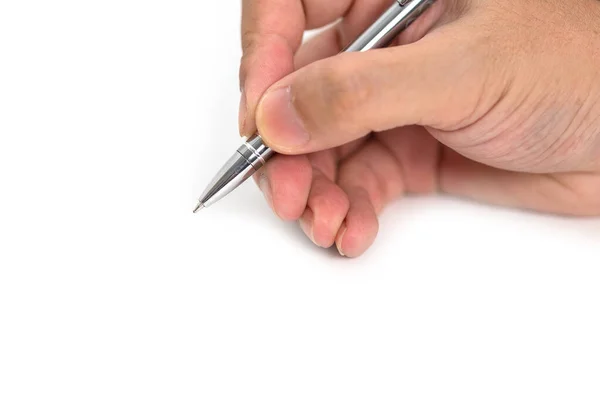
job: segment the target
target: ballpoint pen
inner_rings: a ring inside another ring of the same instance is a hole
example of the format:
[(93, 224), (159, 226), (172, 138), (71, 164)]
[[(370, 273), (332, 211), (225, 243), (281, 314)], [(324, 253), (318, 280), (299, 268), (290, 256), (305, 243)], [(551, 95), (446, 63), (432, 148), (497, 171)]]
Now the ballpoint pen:
[[(243, 143), (218, 172), (199, 199), (198, 205), (194, 208), (194, 213), (215, 203), (229, 194), (255, 173), (261, 169), (274, 154), (273, 150), (266, 146), (259, 134), (256, 133), (248, 138)], [(418, 18), (428, 7), (437, 0), (395, 0), (391, 6), (365, 31), (351, 44), (345, 48), (342, 52), (362, 52), (372, 49), (386, 47), (402, 31)]]

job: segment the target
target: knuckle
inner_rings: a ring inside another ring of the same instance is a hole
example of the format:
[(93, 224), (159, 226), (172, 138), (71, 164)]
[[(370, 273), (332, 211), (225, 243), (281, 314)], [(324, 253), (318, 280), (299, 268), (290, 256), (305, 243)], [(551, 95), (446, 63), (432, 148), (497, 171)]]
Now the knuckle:
[(244, 87), (247, 75), (248, 75), (252, 62), (251, 61), (256, 50), (259, 40), (258, 35), (254, 32), (245, 29), (242, 33), (242, 54), (239, 65), (239, 73), (240, 91)]
[(238, 81), (239, 79), (239, 87), (240, 93), (244, 88), (245, 84), (248, 73), (248, 65), (247, 58), (243, 56), (242, 57), (240, 61), (239, 72)]
[(293, 53), (285, 37), (275, 32), (265, 31), (244, 30), (242, 34), (242, 54), (240, 62), (240, 81), (244, 82), (246, 77), (251, 74), (256, 73), (260, 76), (267, 76), (275, 74), (279, 74), (278, 70), (290, 67), (293, 60)]
[(258, 41), (258, 34), (252, 30), (244, 29), (241, 34), (241, 41), (243, 54), (250, 53), (252, 52), (252, 50), (255, 46)]

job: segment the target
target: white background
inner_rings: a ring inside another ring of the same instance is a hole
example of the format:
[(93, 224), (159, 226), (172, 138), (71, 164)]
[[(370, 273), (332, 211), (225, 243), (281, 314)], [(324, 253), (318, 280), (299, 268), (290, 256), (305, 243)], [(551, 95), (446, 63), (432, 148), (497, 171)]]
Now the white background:
[(368, 399), (599, 399), (600, 388), (600, 220), (574, 220), (492, 208), (450, 199), (406, 199), (391, 206), (382, 217), (380, 234), (373, 248), (360, 259), (348, 260), (312, 246), (295, 224), (280, 222), (272, 215), (252, 181), (216, 206), (194, 216), (191, 211), (200, 192), (239, 143), (237, 131), (240, 2), (236, 1), (4, 1), (0, 9), (0, 399)]

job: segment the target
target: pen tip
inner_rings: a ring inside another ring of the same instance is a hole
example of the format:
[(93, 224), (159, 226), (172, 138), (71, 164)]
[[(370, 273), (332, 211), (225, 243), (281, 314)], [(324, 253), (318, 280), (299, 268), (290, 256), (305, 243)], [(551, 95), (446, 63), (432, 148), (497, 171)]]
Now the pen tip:
[(203, 209), (204, 208), (204, 204), (200, 202), (196, 207), (193, 212), (196, 213)]

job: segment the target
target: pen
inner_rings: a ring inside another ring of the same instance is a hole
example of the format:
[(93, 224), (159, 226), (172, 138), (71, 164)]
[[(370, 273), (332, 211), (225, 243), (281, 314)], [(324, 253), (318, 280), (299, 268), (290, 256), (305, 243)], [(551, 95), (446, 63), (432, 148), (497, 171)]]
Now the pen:
[[(194, 210), (195, 213), (214, 204), (229, 194), (255, 173), (262, 168), (274, 154), (273, 150), (266, 146), (258, 133), (248, 138), (243, 143), (218, 172), (199, 199), (198, 204)], [(418, 18), (428, 7), (437, 0), (395, 0), (393, 4), (365, 31), (351, 44), (342, 51), (345, 52), (362, 52), (372, 49), (385, 47), (402, 31)]]

